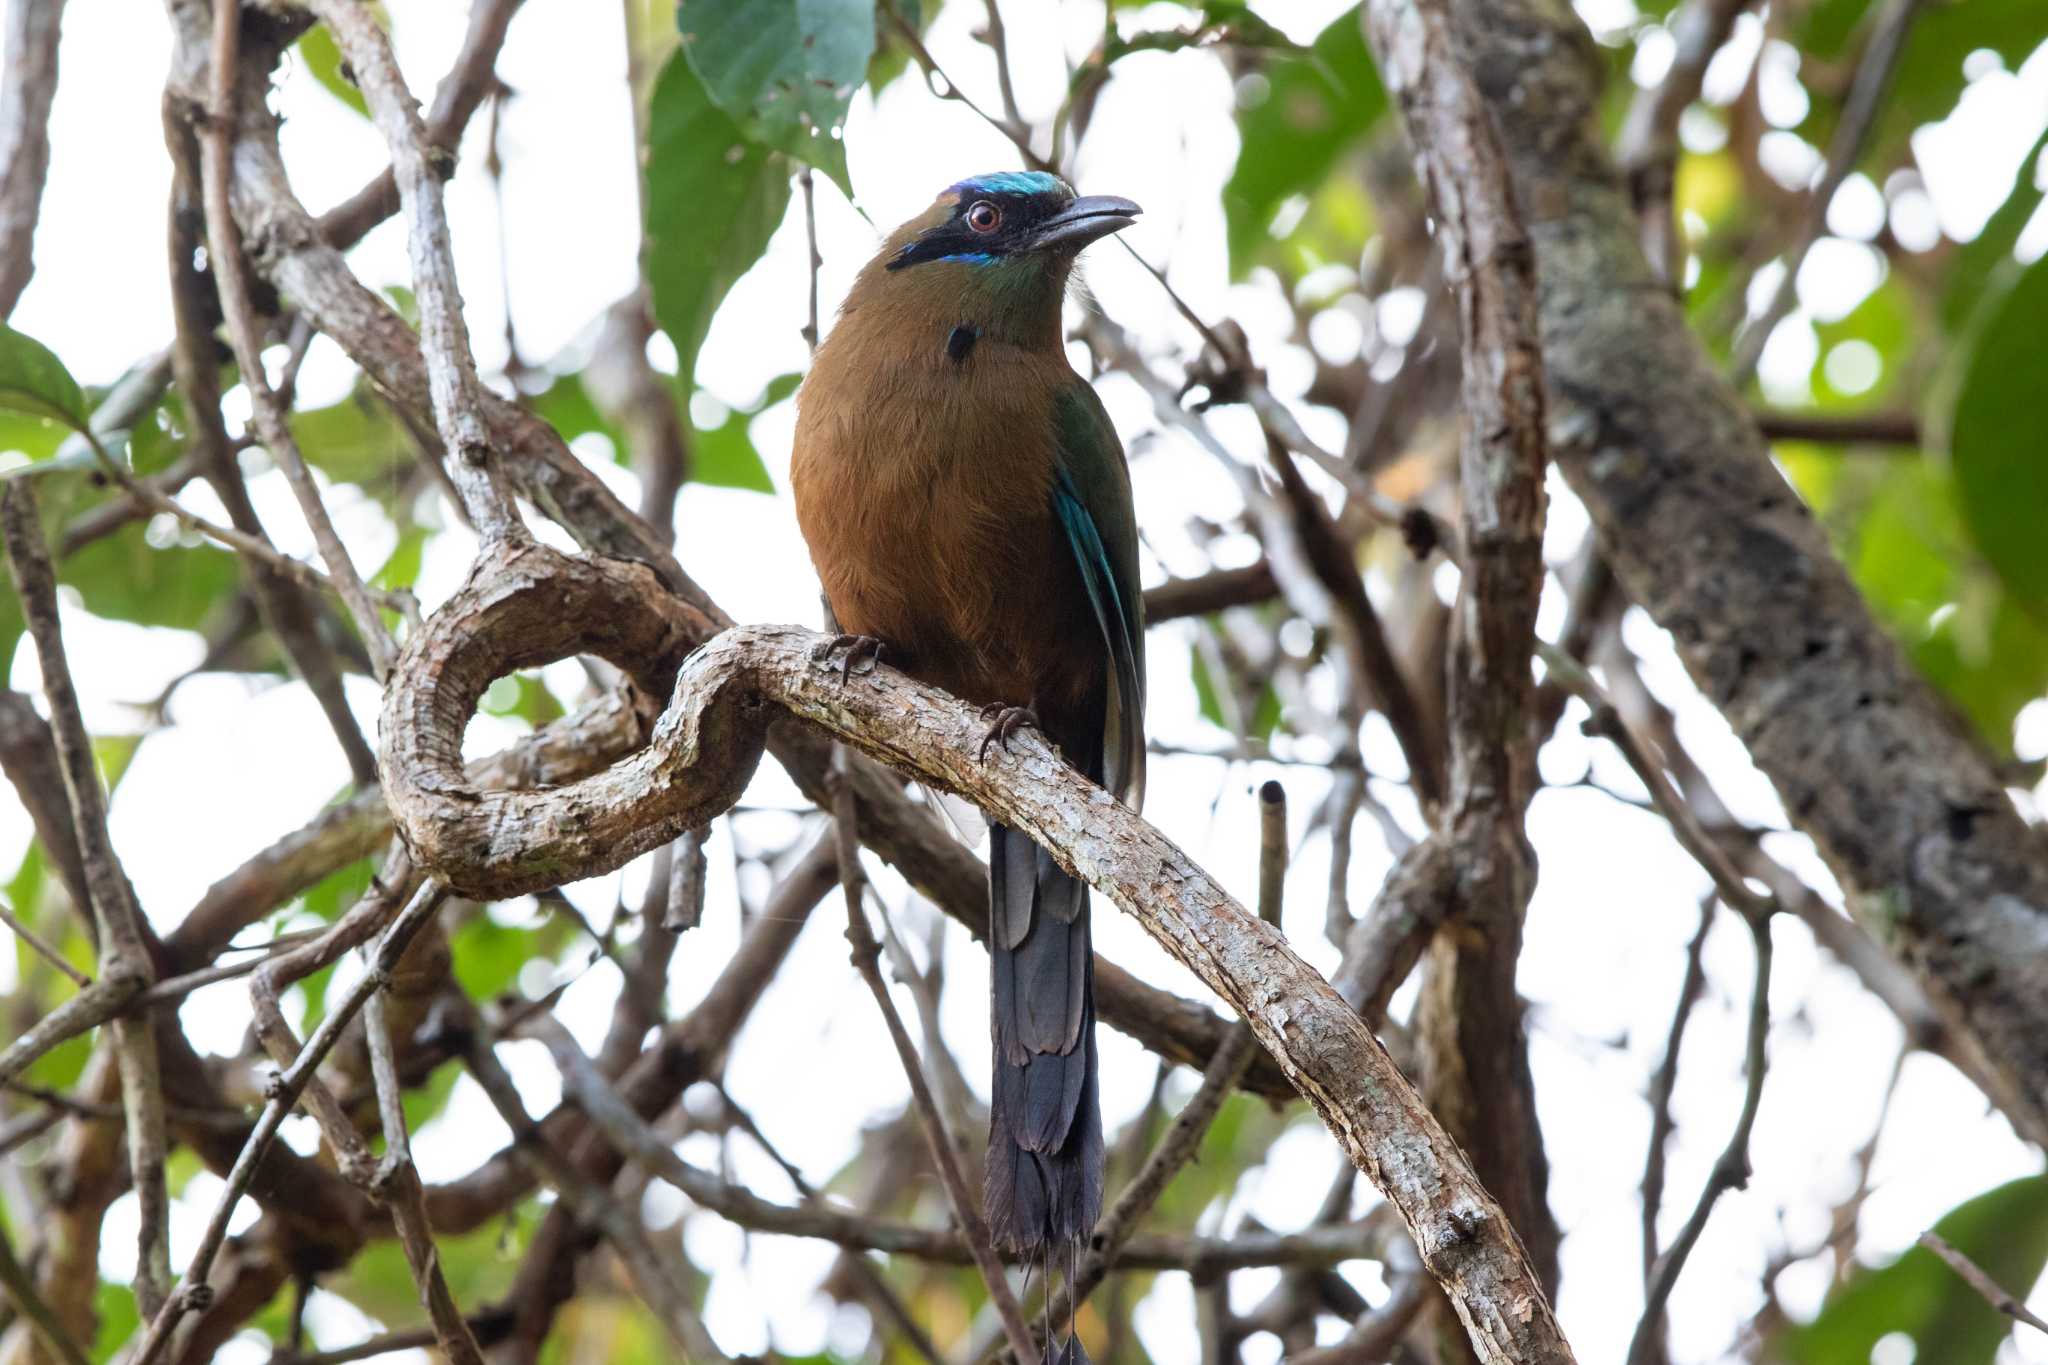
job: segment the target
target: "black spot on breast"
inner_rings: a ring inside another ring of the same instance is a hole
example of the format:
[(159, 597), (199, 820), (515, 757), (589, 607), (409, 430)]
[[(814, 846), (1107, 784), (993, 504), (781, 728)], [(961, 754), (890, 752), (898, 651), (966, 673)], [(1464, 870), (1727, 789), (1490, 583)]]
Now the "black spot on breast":
[(948, 338), (946, 346), (948, 356), (956, 363), (963, 363), (979, 337), (978, 329), (971, 325), (963, 323), (953, 328)]

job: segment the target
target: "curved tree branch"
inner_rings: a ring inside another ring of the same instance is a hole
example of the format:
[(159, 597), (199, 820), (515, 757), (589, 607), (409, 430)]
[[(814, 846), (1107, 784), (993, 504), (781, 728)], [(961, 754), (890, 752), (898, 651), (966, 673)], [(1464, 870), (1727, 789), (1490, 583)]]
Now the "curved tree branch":
[(1244, 1017), (1292, 1082), (1313, 1103), (1350, 1158), (1402, 1211), (1428, 1268), (1456, 1304), (1482, 1361), (1565, 1362), (1573, 1358), (1512, 1227), (1360, 1019), (1269, 925), (1255, 919), (1158, 831), (1069, 768), (1035, 736), (989, 767), (977, 758), (982, 725), (968, 705), (886, 669), (849, 681), (816, 660), (817, 635), (789, 626), (736, 627), (694, 652), (677, 673), (673, 699), (647, 747), (596, 776), (547, 791), (486, 791), (473, 786), (460, 761), (459, 739), (478, 698), (494, 676), (574, 652), (598, 654), (637, 676), (652, 673), (686, 631), (684, 605), (658, 592), (646, 566), (566, 556), (534, 543), (488, 547), (460, 591), (408, 642), (387, 688), (382, 762), (397, 828), (426, 871), (466, 896), (503, 898), (605, 871), (719, 814), (736, 799), (761, 758), (771, 720), (785, 711), (915, 779), (970, 798), (1008, 826), (1024, 830), (1129, 913)]

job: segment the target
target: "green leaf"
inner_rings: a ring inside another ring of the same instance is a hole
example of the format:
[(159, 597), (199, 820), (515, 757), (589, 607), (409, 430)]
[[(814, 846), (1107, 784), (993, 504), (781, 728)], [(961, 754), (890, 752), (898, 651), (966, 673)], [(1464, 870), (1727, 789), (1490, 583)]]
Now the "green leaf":
[(765, 147), (744, 137), (738, 125), (714, 104), (690, 63), (677, 55), (665, 67), (651, 99), (647, 177), (646, 271), (652, 289), (654, 315), (677, 348), (679, 380), (687, 387), (712, 316), (734, 282), (759, 258), (789, 203), (790, 183), (784, 164)]
[(2019, 166), (2011, 192), (1975, 238), (1959, 247), (1948, 271), (1942, 302), (1943, 321), (1952, 332), (1961, 332), (1986, 295), (2007, 271), (2018, 269), (2012, 255), (2019, 236), (2042, 202), (2044, 192), (2036, 180), (2043, 172), (2043, 158), (2048, 156), (2048, 129), (2044, 131)]
[(480, 703), (482, 710), (497, 716), (521, 720), (536, 729), (566, 714), (562, 705), (534, 674), (520, 673), (495, 679), (487, 689)]
[(2041, 396), (2048, 388), (2048, 356), (2039, 345), (2041, 320), (2048, 317), (2048, 258), (2022, 272), (2012, 288), (1991, 309), (1979, 331), (1959, 389), (1950, 428), (1950, 448), (1963, 522), (1980, 551), (2011, 589), (2037, 608), (2048, 609), (2048, 535), (2043, 535), (2043, 509), (2048, 507), (2048, 460), (2042, 457), (2039, 420)]
[(294, 412), (290, 419), (291, 430), (307, 462), (341, 483), (367, 484), (389, 474), (393, 467), (407, 461), (411, 437), (386, 403), (360, 390), (327, 407)]
[(463, 1062), (451, 1060), (436, 1068), (424, 1084), (413, 1086), (405, 1090), (402, 1099), (408, 1131), (416, 1133), (423, 1126), (441, 1115), (445, 1109), (456, 1082), (464, 1072)]
[(865, 78), (876, 35), (874, 0), (682, 0), (676, 16), (684, 53), (718, 107), (732, 117), (750, 138), (805, 161), (825, 172), (851, 196), (841, 131), (852, 95)]
[[(491, 1220), (467, 1234), (437, 1234), (436, 1249), (450, 1292), (464, 1305), (498, 1303), (511, 1287), (520, 1262), (538, 1225), (542, 1210), (535, 1200), (527, 1200), (509, 1218)], [(420, 1317), (419, 1295), (397, 1240), (386, 1238), (373, 1242), (343, 1270), (322, 1283), (380, 1322), (410, 1323)], [(566, 1328), (551, 1334), (562, 1337)]]
[(152, 547), (145, 538), (145, 524), (137, 523), (86, 546), (63, 562), (58, 577), (79, 591), (86, 609), (96, 616), (150, 626), (197, 630), (237, 586), (238, 571), (234, 555), (209, 545)]
[(390, 555), (372, 576), (371, 583), (378, 588), (391, 591), (414, 588), (422, 568), (424, 547), (429, 535), (425, 527), (414, 525), (404, 528)]
[(1249, 269), (1284, 200), (1311, 193), (1324, 182), (1341, 153), (1358, 142), (1387, 109), (1387, 97), (1365, 42), (1360, 8), (1352, 8), (1330, 23), (1306, 53), (1272, 60), (1264, 69), (1267, 86), (1264, 97), (1238, 113), (1241, 153), (1223, 194), (1232, 274), (1240, 277)]
[(112, 793), (125, 775), (145, 735), (140, 733), (96, 735), (90, 739), (95, 758), (108, 794)]
[(692, 452), (691, 481), (704, 484), (773, 494), (774, 485), (750, 436), (752, 418), (788, 398), (796, 389), (802, 376), (787, 373), (771, 380), (761, 401), (752, 408), (731, 411), (718, 427), (698, 430)]
[(49, 1090), (68, 1091), (78, 1083), (92, 1054), (96, 1031), (88, 1031), (64, 1041), (36, 1059), (25, 1072), (25, 1078), (32, 1084)]
[(2012, 755), (2013, 727), (2019, 711), (2048, 691), (2048, 629), (1984, 574), (1967, 586), (1954, 610), (1942, 613), (1928, 632), (1910, 648), (1915, 663), (1930, 680), (1957, 703), (2000, 758)]
[[(1875, 1342), (1896, 1331), (1909, 1335), (1918, 1347), (1917, 1359), (1947, 1365), (1988, 1365), (2013, 1326), (1933, 1252), (1917, 1245), (1882, 1269), (1859, 1269), (1828, 1300), (1813, 1322), (1787, 1330), (1774, 1355), (1796, 1365), (1868, 1365)], [(1996, 1188), (1965, 1202), (1936, 1223), (1934, 1231), (1980, 1265), (2016, 1298), (2025, 1299), (2048, 1258), (2048, 1177), (2033, 1175)]]
[[(2048, 7), (2035, 0), (1968, 0), (1964, 3), (1921, 5), (1914, 16), (1873, 132), (1867, 140), (1861, 163), (1875, 166), (1890, 165), (1914, 128), (1945, 117), (1954, 110), (1967, 83), (1963, 62), (1976, 50), (1996, 52), (2008, 70), (2016, 70), (2048, 36)], [(1819, 0), (1794, 27), (1802, 57), (1828, 63), (1847, 60), (1867, 46), (1877, 16), (1886, 9), (1872, 0)], [(1825, 146), (1840, 115), (1839, 99), (1816, 99), (1800, 133), (1810, 141)]]
[(581, 933), (565, 915), (546, 915), (530, 926), (508, 926), (497, 923), (486, 913), (479, 913), (455, 932), (450, 943), (456, 979), (473, 1000), (488, 1001), (513, 988), (524, 963), (539, 957), (550, 960)]
[[(867, 71), (867, 81), (872, 90), (878, 92), (914, 66), (912, 51), (902, 32), (884, 10), (878, 8), (876, 15), (876, 46)], [(895, 11), (920, 38), (929, 30), (946, 0), (896, 0)]]
[(555, 378), (546, 389), (525, 399), (527, 406), (557, 431), (566, 442), (588, 434), (602, 434), (612, 445), (615, 461), (621, 464), (629, 464), (630, 456), (622, 431), (599, 411), (578, 374), (565, 374)]
[(80, 432), (88, 430), (89, 413), (81, 388), (55, 354), (38, 341), (0, 323), (0, 408), (34, 417), (51, 419)]
[(366, 102), (353, 80), (343, 74), (344, 59), (329, 30), (322, 24), (309, 29), (296, 45), (299, 56), (314, 79), (339, 101), (366, 119), (370, 117)]
[(97, 1362), (109, 1361), (141, 1328), (138, 1304), (132, 1286), (100, 1280), (94, 1293), (94, 1310), (98, 1326), (91, 1357)]
[(301, 899), (302, 909), (330, 923), (358, 901), (368, 889), (376, 864), (374, 859), (367, 857), (353, 861), (332, 873), (306, 891)]
[[(1214, 680), (1200, 650), (1190, 650), (1191, 678), (1197, 697), (1198, 711), (1202, 718), (1227, 732), (1231, 730), (1221, 704)], [(1270, 740), (1281, 719), (1281, 709), (1277, 692), (1270, 683), (1260, 690), (1248, 719), (1249, 733), (1244, 738), (1264, 743)]]

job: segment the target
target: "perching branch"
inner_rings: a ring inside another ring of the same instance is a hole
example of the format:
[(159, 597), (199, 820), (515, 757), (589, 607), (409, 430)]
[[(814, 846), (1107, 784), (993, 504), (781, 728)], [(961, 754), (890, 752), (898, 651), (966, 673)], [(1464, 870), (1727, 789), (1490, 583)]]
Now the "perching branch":
[[(1240, 1023), (1205, 1071), (1197, 1091), (1179, 1111), (1139, 1169), (1098, 1222), (1081, 1263), (1048, 1308), (1047, 1317), (1056, 1322), (1069, 1319), (1105, 1277), (1133, 1233), (1179, 1171), (1195, 1158), (1206, 1133), (1259, 1046), (1251, 1027)], [(1279, 927), (1287, 859), (1286, 800), (1279, 782), (1264, 782), (1259, 791), (1260, 839), (1258, 910), (1261, 921)]]
[(735, 800), (760, 758), (771, 719), (783, 709), (918, 780), (972, 799), (1007, 826), (1027, 831), (1067, 868), (1111, 897), (1243, 1015), (1292, 1081), (1313, 1102), (1354, 1163), (1378, 1181), (1409, 1222), (1427, 1267), (1464, 1308), (1475, 1343), (1488, 1361), (1560, 1362), (1571, 1358), (1541, 1288), (1497, 1206), (1356, 1016), (1271, 928), (1252, 918), (1158, 832), (1069, 769), (1038, 739), (1020, 740), (1014, 755), (984, 767), (977, 757), (981, 726), (969, 707), (886, 669), (846, 682), (813, 660), (819, 637), (790, 627), (738, 627), (689, 657), (677, 675), (674, 698), (647, 747), (600, 775), (543, 793), (474, 790), (456, 759), (459, 735), (485, 686), (503, 672), (576, 652), (597, 653), (630, 672), (646, 671), (674, 637), (682, 605), (659, 594), (645, 566), (568, 557), (532, 544), (498, 546), (480, 557), (468, 584), (409, 641), (386, 694), (384, 770), (397, 824), (423, 866), (464, 894), (495, 898), (575, 879), (621, 863), (720, 813)]

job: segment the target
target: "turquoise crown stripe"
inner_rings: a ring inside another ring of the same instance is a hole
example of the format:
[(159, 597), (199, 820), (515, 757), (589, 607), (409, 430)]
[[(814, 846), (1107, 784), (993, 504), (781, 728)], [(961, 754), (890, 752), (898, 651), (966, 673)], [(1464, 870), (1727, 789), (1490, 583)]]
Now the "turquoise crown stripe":
[(951, 188), (956, 191), (988, 193), (1033, 195), (1065, 190), (1067, 185), (1058, 177), (1047, 172), (1029, 171), (1005, 171), (976, 176), (959, 182)]

